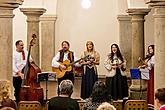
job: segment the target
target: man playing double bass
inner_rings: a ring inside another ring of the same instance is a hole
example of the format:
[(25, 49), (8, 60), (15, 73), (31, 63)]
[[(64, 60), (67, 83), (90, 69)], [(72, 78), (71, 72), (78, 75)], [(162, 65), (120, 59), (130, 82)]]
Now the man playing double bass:
[[(18, 40), (18, 42), (17, 40), (15, 44), (16, 48), (16, 49), (13, 53), (13, 85), (15, 89), (14, 94), (16, 101), (17, 105), (19, 102), (19, 98), (20, 100), (19, 95), (20, 91), (22, 82), (22, 79), (24, 79), (24, 74), (22, 73), (22, 69), (25, 67), (27, 60), (28, 51), (25, 51), (24, 48), (24, 44), (22, 40)], [(32, 58), (30, 56), (30, 62), (32, 62)]]
[[(71, 80), (74, 85), (74, 77), (73, 68), (72, 68), (74, 64), (78, 67), (82, 65), (77, 62), (79, 60), (75, 57), (75, 53), (69, 50), (70, 45), (68, 41), (63, 41), (61, 44), (62, 48), (55, 56), (52, 61), (52, 65), (53, 69), (56, 69), (52, 71), (55, 71), (57, 74), (58, 81), (58, 85), (59, 85), (61, 81), (67, 79)], [(58, 91), (58, 96), (59, 94), (59, 89)], [(66, 65), (70, 65), (69, 67)]]

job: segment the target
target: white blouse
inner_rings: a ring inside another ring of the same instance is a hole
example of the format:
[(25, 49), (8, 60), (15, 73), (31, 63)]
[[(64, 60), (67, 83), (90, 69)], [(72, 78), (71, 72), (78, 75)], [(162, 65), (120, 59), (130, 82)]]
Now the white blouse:
[[(117, 64), (121, 64), (122, 62), (124, 68), (126, 68), (126, 61), (123, 57), (124, 61), (123, 64), (122, 61), (118, 58), (116, 57), (118, 56), (114, 56), (113, 59), (114, 59), (113, 62), (111, 61), (108, 55), (107, 56), (107, 57), (105, 61), (104, 62), (104, 66), (106, 69), (107, 70), (106, 77), (111, 77), (115, 76), (116, 72), (116, 69), (112, 68), (112, 65), (119, 63)], [(121, 75), (124, 76), (126, 75), (125, 72), (120, 69)]]

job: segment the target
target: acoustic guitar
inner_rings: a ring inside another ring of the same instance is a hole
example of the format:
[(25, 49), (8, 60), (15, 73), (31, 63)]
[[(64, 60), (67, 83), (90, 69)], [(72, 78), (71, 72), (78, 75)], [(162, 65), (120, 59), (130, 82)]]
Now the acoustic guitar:
[(66, 69), (65, 70), (61, 68), (58, 68), (52, 67), (52, 71), (55, 72), (56, 72), (56, 76), (57, 78), (61, 78), (66, 74), (64, 73), (68, 72), (72, 70), (72, 65), (73, 65), (81, 60), (82, 60), (86, 59), (90, 57), (89, 55), (88, 55), (84, 57), (79, 59), (80, 60), (73, 61), (75, 62), (70, 63), (70, 60), (66, 60), (62, 62), (58, 62), (61, 64), (59, 65), (65, 65), (66, 67)]

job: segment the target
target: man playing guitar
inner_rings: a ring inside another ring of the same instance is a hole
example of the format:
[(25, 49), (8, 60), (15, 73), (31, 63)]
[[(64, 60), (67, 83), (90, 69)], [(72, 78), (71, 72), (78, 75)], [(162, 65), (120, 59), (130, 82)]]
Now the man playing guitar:
[[(73, 69), (73, 65), (78, 66), (78, 67), (82, 65), (78, 63), (77, 61), (78, 61), (76, 57), (75, 56), (74, 52), (70, 51), (69, 49), (70, 45), (68, 41), (63, 41), (61, 45), (62, 47), (61, 51), (60, 49), (59, 51), (55, 56), (52, 61), (52, 67), (54, 72), (55, 69), (55, 73), (57, 69), (57, 71), (58, 85), (59, 85), (62, 80), (68, 79), (72, 81), (74, 85), (74, 78)], [(69, 67), (64, 63), (67, 62), (71, 63), (71, 65), (69, 65)], [(59, 75), (59, 72), (58, 71), (61, 71), (62, 74), (64, 70), (64, 74), (63, 75)], [(75, 60), (77, 63), (74, 63)], [(59, 96), (59, 92), (58, 90), (58, 94)], [(69, 69), (67, 72), (68, 67)]]

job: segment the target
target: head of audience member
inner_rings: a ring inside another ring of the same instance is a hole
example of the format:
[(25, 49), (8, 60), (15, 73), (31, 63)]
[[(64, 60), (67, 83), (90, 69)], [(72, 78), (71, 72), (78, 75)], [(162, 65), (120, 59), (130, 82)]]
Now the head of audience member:
[(160, 109), (160, 105), (161, 106), (165, 104), (165, 88), (160, 88), (156, 90), (155, 95), (155, 100), (156, 104)]
[(68, 41), (64, 41), (61, 43), (62, 49), (65, 53), (66, 52), (69, 51), (70, 45)]
[(0, 80), (0, 102), (5, 99), (9, 98), (9, 97), (11, 93), (11, 85), (9, 81), (7, 80)]
[(86, 46), (88, 52), (94, 51), (94, 43), (91, 41), (87, 41)]
[(101, 81), (96, 81), (93, 87), (92, 94), (91, 93), (92, 102), (97, 102), (101, 103), (106, 101), (111, 102), (111, 96), (108, 95), (108, 91), (107, 91), (105, 83)]
[(8, 107), (4, 107), (0, 109), (1, 110), (16, 110), (14, 108)]
[(123, 63), (124, 58), (123, 60), (123, 58), (118, 45), (116, 44), (112, 44), (111, 47), (111, 51), (110, 56), (109, 56), (113, 63), (113, 58), (115, 54)]
[(21, 52), (22, 52), (24, 48), (24, 44), (22, 40), (18, 40), (18, 42), (17, 40), (15, 44), (16, 48), (16, 51)]
[(99, 106), (97, 109), (98, 110), (116, 110), (116, 108), (114, 106), (107, 102), (104, 102), (100, 105)]
[(61, 81), (61, 82), (59, 86), (60, 94), (61, 95), (67, 95), (65, 96), (71, 97), (71, 96), (73, 92), (73, 86), (74, 88), (72, 81), (70, 80), (65, 80)]

